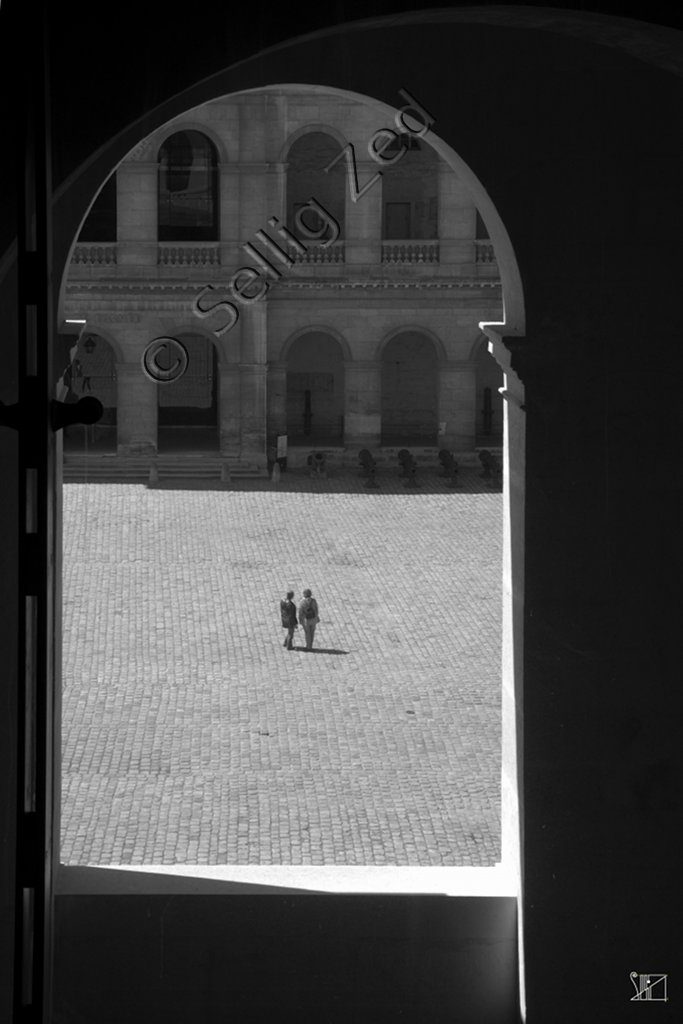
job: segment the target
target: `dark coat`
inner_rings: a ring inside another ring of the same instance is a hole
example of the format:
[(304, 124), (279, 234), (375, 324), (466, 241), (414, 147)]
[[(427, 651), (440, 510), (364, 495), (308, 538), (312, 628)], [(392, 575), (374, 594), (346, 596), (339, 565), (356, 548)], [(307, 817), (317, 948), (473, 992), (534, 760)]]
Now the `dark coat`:
[(288, 629), (297, 625), (297, 611), (294, 602), (288, 599), (284, 599), (280, 603), (282, 626)]

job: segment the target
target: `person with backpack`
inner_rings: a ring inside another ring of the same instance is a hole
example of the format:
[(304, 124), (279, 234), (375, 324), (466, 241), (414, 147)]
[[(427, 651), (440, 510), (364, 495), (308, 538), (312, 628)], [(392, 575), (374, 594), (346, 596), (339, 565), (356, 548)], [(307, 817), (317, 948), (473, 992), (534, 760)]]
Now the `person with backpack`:
[(299, 622), (303, 626), (306, 642), (306, 650), (313, 650), (313, 642), (316, 626), (320, 620), (318, 612), (318, 605), (316, 599), (312, 597), (312, 593), (310, 589), (303, 590), (303, 599), (300, 604), (298, 612)]
[(280, 601), (281, 619), (283, 628), (287, 629), (287, 634), (283, 646), (289, 650), (293, 650), (293, 641), (294, 631), (297, 627), (297, 611), (295, 603), (293, 601), (294, 591), (288, 591), (285, 599)]

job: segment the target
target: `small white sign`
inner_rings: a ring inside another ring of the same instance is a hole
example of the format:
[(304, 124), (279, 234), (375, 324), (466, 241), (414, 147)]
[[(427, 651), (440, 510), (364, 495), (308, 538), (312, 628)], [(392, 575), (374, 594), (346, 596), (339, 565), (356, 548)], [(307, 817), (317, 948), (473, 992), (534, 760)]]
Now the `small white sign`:
[(287, 435), (278, 435), (277, 440), (277, 457), (278, 459), (287, 457)]

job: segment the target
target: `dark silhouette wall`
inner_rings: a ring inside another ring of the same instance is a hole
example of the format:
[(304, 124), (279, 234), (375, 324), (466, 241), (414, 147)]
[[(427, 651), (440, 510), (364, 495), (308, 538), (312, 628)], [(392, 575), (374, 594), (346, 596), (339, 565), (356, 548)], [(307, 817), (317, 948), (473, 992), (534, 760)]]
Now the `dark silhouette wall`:
[[(524, 949), (529, 1024), (635, 1019), (642, 1008), (631, 1002), (630, 972), (677, 972), (681, 897), (677, 827), (681, 803), (679, 721), (677, 717), (681, 468), (677, 451), (683, 408), (676, 391), (681, 368), (680, 316), (683, 153), (683, 35), (672, 30), (561, 10), (482, 6), (337, 30), (271, 50), (231, 69), (232, 62), (314, 26), (274, 8), (270, 23), (236, 11), (205, 33), (199, 18), (192, 47), (143, 26), (99, 43), (97, 74), (74, 74), (64, 23), (54, 28), (54, 120), (56, 180), (55, 267), (59, 274), (94, 190), (137, 140), (181, 110), (223, 93), (282, 82), (304, 82), (351, 90), (397, 106), (399, 88), (407, 88), (435, 117), (434, 128), (480, 178), (509, 233), (520, 268), (526, 306), (526, 336), (509, 340), (514, 367), (526, 386), (526, 543), (523, 707)], [(269, 1020), (262, 990), (271, 987), (273, 1006), (302, 1020), (514, 1021), (514, 989), (507, 959), (488, 985), (500, 998), (478, 1009), (465, 980), (468, 951), (512, 935), (504, 904), (492, 929), (463, 918), (463, 901), (442, 899), (392, 904), (379, 931), (373, 900), (342, 904), (324, 897), (300, 897), (292, 916), (264, 896), (256, 906), (242, 897), (222, 897), (221, 909), (179, 909), (171, 963), (183, 962), (185, 983), (204, 1007), (220, 991), (225, 1016), (191, 1016), (186, 986), (165, 1020)], [(142, 927), (142, 905), (64, 896), (58, 899), (57, 1021), (109, 1019), (91, 979), (119, 974), (121, 984), (134, 949), (157, 976), (158, 929)], [(13, 690), (2, 689), (3, 877), (1, 931), (5, 1011), (11, 958)], [(14, 438), (2, 430), (3, 512), (2, 529), (3, 647), (8, 682), (16, 639), (12, 612)], [(4, 365), (0, 398), (12, 402), (12, 261), (0, 283)], [(410, 955), (385, 944), (374, 972), (350, 964), (350, 944), (390, 934)], [(129, 1004), (115, 1004), (126, 1020), (148, 1020), (142, 978), (139, 970)], [(324, 955), (313, 960), (311, 990), (297, 969), (311, 952), (310, 936), (321, 934)], [(313, 1017), (307, 993), (325, 991), (326, 980), (338, 996)], [(202, 934), (221, 962), (206, 969), (192, 951)], [(423, 980), (407, 994), (405, 977), (418, 957)], [(674, 999), (657, 1007), (658, 1021), (679, 1018)], [(270, 936), (261, 974), (253, 968), (262, 955), (258, 928)], [(214, 985), (222, 970), (233, 977), (233, 986)], [(251, 986), (259, 1013), (245, 1011)], [(161, 40), (171, 39), (171, 62)]]

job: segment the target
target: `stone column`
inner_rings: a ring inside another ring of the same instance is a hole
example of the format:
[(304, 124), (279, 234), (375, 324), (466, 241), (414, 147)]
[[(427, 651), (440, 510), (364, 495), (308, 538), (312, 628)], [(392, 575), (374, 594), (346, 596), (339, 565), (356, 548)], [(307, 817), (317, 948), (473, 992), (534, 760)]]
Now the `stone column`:
[(441, 264), (474, 264), (476, 260), (474, 243), (476, 223), (476, 210), (469, 192), (455, 173), (444, 161), (440, 161), (438, 172), (438, 233), (440, 250), (439, 257)]
[(287, 362), (272, 362), (268, 364), (267, 389), (267, 407), (268, 411), (267, 424), (267, 435), (269, 443), (277, 436), (287, 433)]
[(240, 383), (241, 378), (239, 365), (233, 363), (219, 365), (219, 426), (220, 448), (221, 454), (239, 456), (240, 452), (240, 432), (241, 410)]
[(150, 162), (124, 162), (118, 169), (116, 176), (117, 184), (117, 210), (118, 234), (117, 259), (119, 265), (156, 265), (158, 258), (158, 164)]
[[(347, 186), (344, 236), (345, 240), (345, 262), (350, 265), (367, 264), (375, 265), (381, 263), (382, 209), (382, 180), (380, 176), (355, 203), (351, 200), (350, 190)], [(383, 169), (373, 160), (356, 160), (359, 192)], [(360, 147), (356, 147), (356, 155), (358, 155)]]
[(158, 414), (157, 385), (146, 376), (139, 363), (116, 363), (117, 393), (117, 450), (119, 454), (155, 454), (157, 449), (157, 426)]
[(439, 426), (438, 447), (454, 451), (465, 452), (474, 450), (476, 427), (476, 367), (473, 362), (463, 361), (446, 361), (439, 364), (438, 379), (438, 412)]
[(372, 360), (354, 361), (345, 361), (344, 445), (348, 447), (377, 448), (381, 442), (381, 365), (379, 361)]

